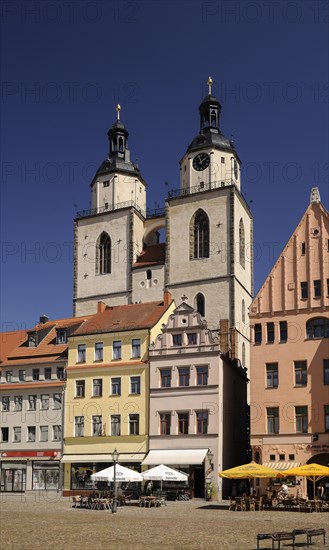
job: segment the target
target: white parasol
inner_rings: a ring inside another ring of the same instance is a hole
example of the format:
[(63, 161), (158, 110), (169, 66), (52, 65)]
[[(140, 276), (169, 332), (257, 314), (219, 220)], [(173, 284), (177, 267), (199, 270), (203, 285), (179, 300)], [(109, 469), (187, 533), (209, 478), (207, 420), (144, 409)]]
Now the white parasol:
[(162, 489), (162, 481), (188, 481), (188, 474), (169, 467), (161, 463), (160, 465), (145, 471), (141, 474), (144, 480), (161, 480), (161, 491)]
[[(116, 479), (116, 482), (139, 482), (143, 481), (143, 477), (140, 473), (120, 465), (121, 464), (116, 464), (116, 471), (115, 475)], [(94, 481), (105, 481), (114, 482), (114, 466), (112, 466), (91, 475), (91, 479)]]

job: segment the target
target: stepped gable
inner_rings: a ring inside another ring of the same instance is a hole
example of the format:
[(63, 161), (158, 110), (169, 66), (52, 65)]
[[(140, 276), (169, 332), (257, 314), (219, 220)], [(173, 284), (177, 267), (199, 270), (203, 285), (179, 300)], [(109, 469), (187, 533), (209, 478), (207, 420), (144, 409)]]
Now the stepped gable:
[[(320, 228), (323, 228), (324, 232), (328, 232), (329, 228), (329, 213), (319, 200), (311, 200), (309, 205), (290, 238), (279, 255), (272, 269), (251, 304), (250, 309), (251, 318), (255, 315), (270, 311), (285, 311), (307, 307), (307, 304), (301, 303), (299, 295), (299, 290), (296, 285), (300, 277), (301, 265), (300, 259), (302, 258), (300, 247), (301, 242), (305, 241), (313, 256), (319, 265), (321, 261), (319, 256), (321, 247), (317, 242), (318, 234), (312, 231), (319, 231), (319, 238), (324, 238), (320, 234)], [(303, 277), (307, 280), (307, 272)], [(292, 292), (292, 298), (289, 297)], [(280, 293), (277, 289), (281, 289)]]

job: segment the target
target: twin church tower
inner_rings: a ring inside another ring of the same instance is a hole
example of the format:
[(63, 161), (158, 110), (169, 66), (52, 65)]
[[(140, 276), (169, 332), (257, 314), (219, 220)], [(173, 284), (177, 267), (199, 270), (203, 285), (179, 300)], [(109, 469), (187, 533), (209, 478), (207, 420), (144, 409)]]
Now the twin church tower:
[(120, 105), (116, 107), (118, 117), (108, 132), (109, 148), (108, 158), (102, 162), (91, 183), (92, 209), (78, 213), (75, 221), (74, 274), (74, 316), (96, 313), (98, 300), (109, 306), (162, 300), (165, 291), (170, 291), (177, 305), (183, 301), (197, 310), (206, 321), (211, 330), (218, 331), (222, 319), (221, 327), (226, 326), (229, 345), (233, 357), (239, 358), (243, 366), (249, 367), (249, 337), (248, 310), (252, 296), (252, 215), (241, 193), (241, 163), (232, 142), (223, 135), (220, 129), (221, 104), (212, 93), (212, 79), (208, 78), (208, 93), (200, 105), (200, 130), (191, 142), (180, 162), (180, 188), (169, 192), (164, 209), (152, 212), (146, 209), (146, 184), (137, 165), (131, 161), (128, 146), (128, 132), (120, 118)]

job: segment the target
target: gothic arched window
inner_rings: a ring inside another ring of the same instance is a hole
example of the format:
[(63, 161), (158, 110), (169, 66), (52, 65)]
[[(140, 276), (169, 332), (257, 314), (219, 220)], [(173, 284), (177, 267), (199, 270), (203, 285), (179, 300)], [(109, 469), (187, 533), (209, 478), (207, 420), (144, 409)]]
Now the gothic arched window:
[(198, 293), (196, 296), (195, 301), (195, 308), (199, 314), (203, 317), (205, 317), (205, 298), (203, 294), (202, 293)]
[(245, 301), (246, 300), (242, 299), (242, 322), (245, 323)]
[(111, 239), (107, 233), (103, 232), (100, 236), (96, 244), (96, 274), (107, 274), (111, 273)]
[(240, 219), (239, 228), (239, 262), (244, 269), (245, 265), (245, 233), (244, 226), (242, 218)]
[(246, 357), (245, 344), (246, 343), (242, 343), (242, 365), (245, 366)]
[(190, 259), (194, 259), (209, 258), (209, 220), (207, 215), (204, 211), (200, 209), (195, 214), (191, 221), (190, 232)]
[(310, 319), (306, 324), (306, 331), (308, 339), (321, 338), (329, 338), (329, 319), (322, 317), (317, 318)]

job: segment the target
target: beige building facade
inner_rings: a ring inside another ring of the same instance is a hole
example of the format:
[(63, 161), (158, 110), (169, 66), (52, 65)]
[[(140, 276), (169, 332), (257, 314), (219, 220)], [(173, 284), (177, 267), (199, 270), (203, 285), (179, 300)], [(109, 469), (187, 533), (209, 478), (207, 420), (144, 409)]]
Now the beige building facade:
[[(204, 498), (210, 487), (213, 496), (220, 499), (224, 496), (228, 496), (230, 483), (218, 477), (218, 471), (246, 461), (247, 441), (247, 381), (246, 370), (224, 353), (226, 343), (214, 337), (199, 313), (186, 303), (182, 303), (170, 316), (149, 351), (150, 365), (150, 389), (149, 452), (143, 463), (150, 466), (160, 463), (169, 464), (188, 473), (192, 497)], [(222, 321), (221, 334), (225, 334), (228, 324)]]
[[(254, 460), (282, 470), (298, 463), (316, 462), (325, 465), (329, 463), (329, 215), (321, 203), (319, 192), (315, 187), (312, 191), (309, 206), (250, 308), (250, 319), (252, 331), (251, 366), (250, 372), (251, 384), (251, 443)], [(303, 494), (307, 492), (306, 480), (297, 479), (297, 486)]]

